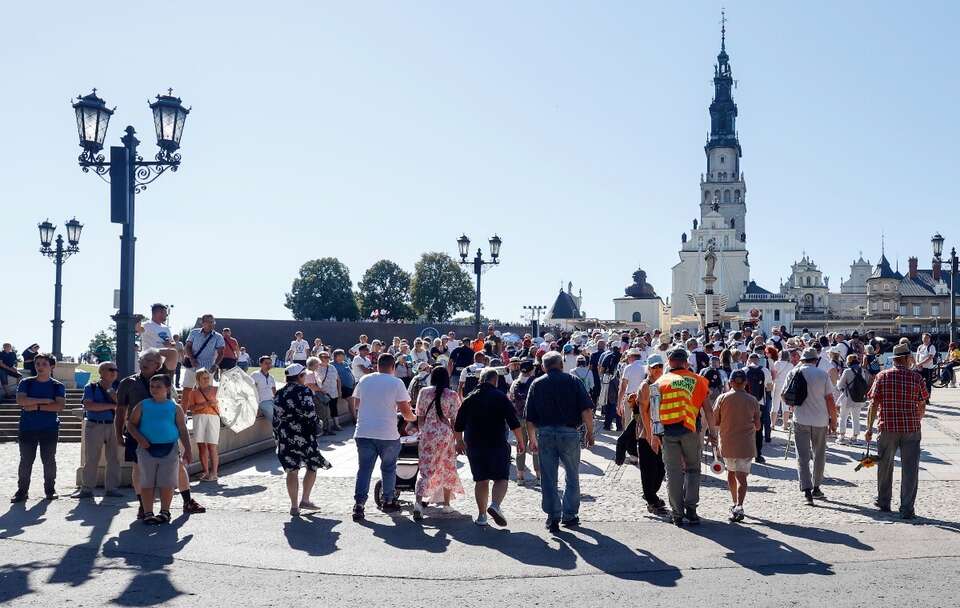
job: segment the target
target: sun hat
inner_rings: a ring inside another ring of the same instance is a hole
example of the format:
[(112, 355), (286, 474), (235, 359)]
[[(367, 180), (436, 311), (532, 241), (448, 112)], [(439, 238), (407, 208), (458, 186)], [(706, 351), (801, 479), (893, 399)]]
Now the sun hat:
[(284, 370), (286, 377), (296, 377), (305, 371), (306, 368), (303, 365), (296, 363), (287, 366)]

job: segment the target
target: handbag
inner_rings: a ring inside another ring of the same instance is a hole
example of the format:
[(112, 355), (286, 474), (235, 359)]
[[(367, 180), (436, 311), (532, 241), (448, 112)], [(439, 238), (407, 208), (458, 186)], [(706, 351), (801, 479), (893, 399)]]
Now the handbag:
[(213, 337), (214, 333), (212, 332), (206, 339), (198, 351), (194, 351), (193, 355), (188, 359), (184, 359), (182, 366), (189, 369), (193, 369), (193, 359), (197, 358), (203, 352), (210, 341)]
[(147, 448), (147, 452), (154, 458), (164, 458), (170, 453), (176, 442), (171, 442), (169, 443), (158, 443), (152, 444)]

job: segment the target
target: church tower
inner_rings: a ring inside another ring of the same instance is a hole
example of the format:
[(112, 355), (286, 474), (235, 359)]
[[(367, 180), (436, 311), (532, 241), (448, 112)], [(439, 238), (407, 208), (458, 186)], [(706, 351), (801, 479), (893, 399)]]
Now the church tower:
[(673, 269), (672, 307), (671, 312), (674, 318), (694, 314), (686, 294), (703, 294), (704, 254), (712, 246), (717, 255), (716, 274), (718, 278), (715, 291), (727, 297), (727, 308), (733, 309), (749, 284), (749, 265), (746, 244), (746, 187), (740, 164), (742, 153), (736, 128), (737, 108), (732, 95), (734, 84), (730, 62), (725, 47), (725, 15), (721, 22), (721, 49), (714, 67), (714, 97), (709, 107), (710, 131), (704, 148), (707, 162), (706, 173), (700, 176), (700, 220), (694, 220), (689, 238), (683, 233), (680, 261)]

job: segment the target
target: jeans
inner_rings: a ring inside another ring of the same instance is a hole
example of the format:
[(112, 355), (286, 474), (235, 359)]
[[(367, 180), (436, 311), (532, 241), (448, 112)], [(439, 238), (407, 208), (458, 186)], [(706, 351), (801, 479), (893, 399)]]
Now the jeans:
[[(550, 521), (567, 521), (577, 517), (580, 504), (579, 471), (580, 451), (580, 440), (578, 430), (572, 427), (549, 426), (536, 429), (540, 457), (542, 509)], [(558, 488), (558, 473), (561, 463), (564, 469), (566, 481), (561, 503)]]
[(274, 402), (273, 398), (268, 400), (264, 400), (259, 403), (259, 410), (263, 415), (265, 419), (269, 422), (272, 428), (273, 423), (274, 411)]
[(84, 463), (83, 468), (83, 489), (91, 490), (96, 487), (98, 474), (101, 451), (105, 450), (106, 467), (104, 481), (104, 490), (115, 490), (120, 484), (119, 447), (115, 428), (113, 423), (101, 424), (85, 421), (84, 425), (83, 448)]
[(771, 436), (771, 396), (768, 394), (760, 405), (761, 417), (761, 429), (755, 432), (756, 455), (760, 457), (762, 449), (765, 440), (769, 440)]
[(383, 502), (392, 502), (395, 498), (395, 492), (397, 461), (401, 446), (399, 439), (389, 440), (366, 438), (355, 438), (359, 457), (359, 466), (355, 488), (355, 503), (361, 505), (365, 504), (368, 497), (370, 482), (374, 466), (378, 457), (381, 463), (380, 467), (382, 482)]
[(56, 462), (56, 454), (58, 439), (58, 430), (53, 431), (20, 431), (18, 440), (19, 444), (20, 458), (18, 473), (18, 485), (17, 494), (27, 494), (30, 485), (32, 470), (38, 447), (43, 467), (45, 494), (54, 494), (57, 469)]
[(700, 456), (702, 451), (700, 433), (688, 432), (681, 435), (664, 435), (662, 439), (662, 457), (665, 469), (668, 487), (669, 502), (674, 516), (678, 517), (684, 514), (685, 509), (696, 509), (699, 499), (701, 467)]
[(900, 513), (914, 514), (914, 507), (918, 486), (918, 478), (921, 449), (920, 450), (921, 432), (902, 433), (883, 431), (878, 435), (877, 444), (879, 462), (877, 471), (878, 479), (878, 501), (881, 506), (888, 508), (891, 503), (895, 454), (899, 447), (901, 457), (901, 472)]
[[(810, 490), (822, 484), (825, 461), (827, 427), (819, 427), (794, 423), (794, 432), (797, 455), (799, 483), (802, 491)], [(811, 476), (810, 462), (813, 459), (813, 471)]]

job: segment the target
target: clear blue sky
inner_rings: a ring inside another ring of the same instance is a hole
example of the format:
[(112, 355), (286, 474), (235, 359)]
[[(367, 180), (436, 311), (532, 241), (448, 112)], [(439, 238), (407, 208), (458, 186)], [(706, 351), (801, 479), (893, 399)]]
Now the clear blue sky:
[[(152, 300), (173, 303), (176, 328), (208, 311), (222, 317), (290, 318), (283, 297), (302, 261), (332, 255), (347, 263), (354, 281), (377, 259), (390, 258), (411, 270), (421, 251), (454, 251), (461, 231), (482, 243), (496, 231), (503, 238), (502, 265), (484, 276), (486, 314), (517, 320), (524, 304), (551, 304), (562, 281), (583, 289), (585, 312), (606, 318), (639, 264), (660, 294), (667, 297), (681, 234), (696, 216), (713, 65), (719, 46), (720, 2), (493, 2), (475, 3), (169, 2), (163, 6), (110, 0), (83, 10), (76, 2), (14, 3), (5, 10), (3, 125), (0, 153), (4, 272), (0, 335), (21, 349), (34, 340), (49, 348), (53, 298), (53, 265), (38, 254), (36, 223), (48, 217), (60, 224), (74, 214), (85, 224), (80, 253), (66, 264), (64, 278), (64, 351), (76, 355), (108, 320), (119, 273), (119, 227), (109, 223), (108, 186), (81, 171), (70, 98), (95, 86), (116, 110), (107, 141), (115, 145), (126, 123), (138, 128), (146, 157), (155, 151), (147, 99), (170, 86), (193, 108), (184, 132), (182, 171), (160, 178), (138, 199), (137, 308), (143, 312)], [(917, 255), (929, 266), (929, 235), (940, 229), (950, 243), (960, 243), (956, 221), (936, 220), (955, 208), (957, 124), (956, 30), (960, 9), (953, 3), (727, 1), (728, 37), (748, 193), (748, 242), (754, 279), (771, 290), (805, 249), (838, 284), (858, 250), (876, 262), (883, 229), (890, 259)]]

